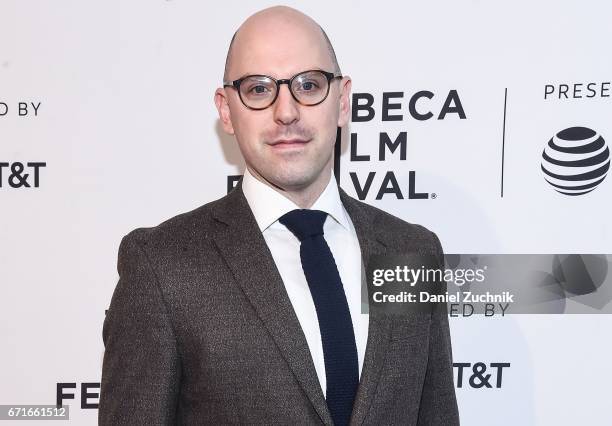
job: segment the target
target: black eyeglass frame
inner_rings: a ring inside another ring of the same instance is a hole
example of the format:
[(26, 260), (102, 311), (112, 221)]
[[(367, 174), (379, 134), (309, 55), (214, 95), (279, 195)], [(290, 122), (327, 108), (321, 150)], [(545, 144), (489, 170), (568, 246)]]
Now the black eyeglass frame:
[[(329, 93), (332, 79), (343, 78), (343, 74), (337, 74), (318, 69), (312, 69), (310, 70), (303, 71), (288, 79), (280, 79), (278, 80), (270, 76), (261, 74), (248, 75), (236, 80), (230, 81), (223, 81), (223, 87), (232, 87), (237, 90), (240, 100), (246, 108), (253, 110), (262, 110), (267, 108), (274, 104), (280, 91), (280, 84), (287, 84), (290, 92), (295, 101), (304, 106), (315, 106), (320, 104), (325, 101)], [(310, 72), (321, 72), (327, 79), (327, 91), (324, 97), (319, 102), (312, 104), (306, 104), (302, 102), (297, 98), (292, 89), (292, 83), (294, 79), (301, 75)], [(273, 81), (276, 85), (276, 92), (274, 97), (270, 103), (267, 106), (259, 108), (255, 108), (250, 106), (243, 100), (240, 88), (241, 83), (248, 78), (252, 78), (253, 77), (264, 77)]]

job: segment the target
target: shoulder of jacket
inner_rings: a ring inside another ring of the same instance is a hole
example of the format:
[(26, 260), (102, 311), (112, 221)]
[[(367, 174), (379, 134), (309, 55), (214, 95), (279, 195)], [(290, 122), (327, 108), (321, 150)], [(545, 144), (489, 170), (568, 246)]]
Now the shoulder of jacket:
[(417, 235), (422, 238), (430, 238), (436, 241), (439, 241), (435, 233), (426, 227), (422, 225), (406, 221), (384, 210), (349, 196), (352, 202), (368, 216), (372, 219), (373, 225), (384, 230), (389, 230), (402, 236), (408, 234), (413, 235)]
[(214, 221), (212, 217), (212, 211), (215, 205), (220, 202), (223, 198), (221, 198), (198, 207), (190, 211), (178, 214), (172, 217), (167, 219), (155, 226), (149, 227), (140, 227), (133, 230), (123, 237), (122, 242), (134, 242), (141, 246), (145, 246), (151, 244), (162, 245), (185, 240), (189, 240), (196, 237), (201, 238), (206, 238), (211, 232), (214, 225)]

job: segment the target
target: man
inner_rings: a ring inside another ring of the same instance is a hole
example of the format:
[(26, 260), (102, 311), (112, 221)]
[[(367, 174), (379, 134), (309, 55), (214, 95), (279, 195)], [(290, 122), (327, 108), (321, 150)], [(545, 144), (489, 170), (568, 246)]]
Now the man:
[(422, 319), (360, 314), (361, 264), (373, 254), (420, 252), (443, 256), (438, 238), (421, 226), (412, 225), (347, 196), (332, 179), (333, 149), (337, 127), (348, 123), (351, 80), (341, 74), (327, 36), (312, 19), (288, 7), (274, 7), (259, 12), (247, 19), (235, 34), (228, 53), (223, 86), (215, 92), (215, 102), (224, 131), (235, 135), (247, 167), (242, 181), (227, 196), (151, 228), (135, 230), (121, 241), (118, 264), (120, 278), (105, 320), (103, 334), (105, 346), (99, 413), (100, 425), (175, 424), (392, 424), (455, 425), (459, 423), (453, 383), (450, 340), (446, 312), (438, 311)]

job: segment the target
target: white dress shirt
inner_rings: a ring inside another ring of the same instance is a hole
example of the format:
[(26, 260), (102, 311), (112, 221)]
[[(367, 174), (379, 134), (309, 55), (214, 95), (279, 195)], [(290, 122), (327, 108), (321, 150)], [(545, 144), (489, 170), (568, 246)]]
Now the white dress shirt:
[[(300, 240), (277, 220), (285, 214), (300, 207), (271, 187), (258, 180), (245, 168), (242, 184), (242, 189), (275, 262), (306, 339), (323, 393), (326, 394), (326, 380), (323, 348), (315, 306), (302, 268), (300, 256)], [(330, 180), (325, 189), (310, 209), (325, 211), (328, 215), (324, 224), (324, 237), (334, 257), (343, 285), (351, 316), (355, 336), (360, 376), (363, 364), (368, 332), (368, 314), (361, 314), (361, 252), (355, 228), (341, 201), (336, 181), (330, 175)]]

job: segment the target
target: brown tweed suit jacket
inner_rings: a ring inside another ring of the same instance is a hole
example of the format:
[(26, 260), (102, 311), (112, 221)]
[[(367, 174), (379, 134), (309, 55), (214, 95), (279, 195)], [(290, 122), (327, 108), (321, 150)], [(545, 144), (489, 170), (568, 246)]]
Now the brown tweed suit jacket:
[[(239, 185), (227, 196), (169, 220), (153, 228), (135, 230), (123, 238), (119, 249), (118, 268), (120, 279), (114, 292), (103, 327), (104, 355), (99, 410), (99, 425), (198, 425), (202, 424), (333, 425), (305, 338), (273, 259)], [(421, 320), (395, 316), (370, 315), (365, 359), (350, 425), (459, 425), (459, 418), (453, 382), (450, 337), (446, 312), (437, 311)], [(350, 197), (340, 189), (341, 199), (355, 226), (364, 262), (372, 254), (420, 252), (443, 256), (438, 238), (422, 226), (411, 224)]]

